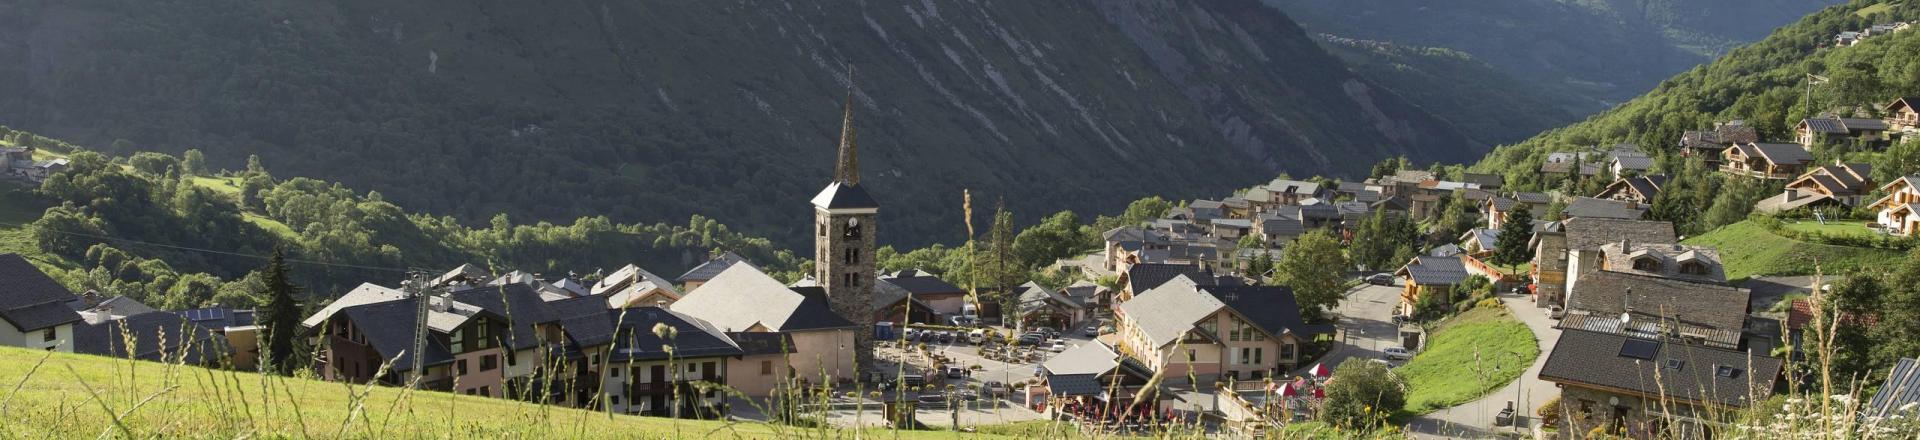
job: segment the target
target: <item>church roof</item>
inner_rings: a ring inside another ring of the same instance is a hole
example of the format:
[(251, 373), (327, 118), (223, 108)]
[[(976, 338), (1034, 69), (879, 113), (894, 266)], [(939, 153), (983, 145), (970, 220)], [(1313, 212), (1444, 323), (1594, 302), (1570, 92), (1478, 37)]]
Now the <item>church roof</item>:
[(837, 181), (830, 184), (812, 199), (812, 204), (818, 208), (829, 209), (876, 209), (880, 206), (866, 191), (856, 184), (847, 184)]

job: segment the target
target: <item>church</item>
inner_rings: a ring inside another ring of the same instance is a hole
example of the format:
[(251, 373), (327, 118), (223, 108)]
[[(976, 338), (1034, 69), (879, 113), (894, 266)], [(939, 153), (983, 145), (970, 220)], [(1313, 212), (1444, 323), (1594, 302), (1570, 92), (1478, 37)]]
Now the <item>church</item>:
[(850, 89), (843, 110), (843, 123), (834, 178), (812, 201), (815, 221), (815, 279), (818, 286), (824, 289), (833, 310), (842, 316), (858, 324), (854, 354), (859, 370), (871, 372), (875, 306), (873, 300), (876, 271), (874, 257), (878, 204), (860, 184), (857, 139), (852, 117), (853, 94)]

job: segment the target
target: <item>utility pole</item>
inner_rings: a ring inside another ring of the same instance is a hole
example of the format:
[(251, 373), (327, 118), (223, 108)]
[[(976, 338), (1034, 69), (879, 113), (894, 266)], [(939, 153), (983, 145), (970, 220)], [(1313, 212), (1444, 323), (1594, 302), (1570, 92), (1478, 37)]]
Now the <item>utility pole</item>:
[(424, 386), (425, 360), (423, 355), (427, 341), (427, 324), (429, 308), (432, 295), (425, 273), (421, 271), (414, 271), (405, 286), (406, 292), (409, 297), (416, 298), (416, 325), (411, 356), (414, 376), (411, 381), (411, 388), (420, 389)]

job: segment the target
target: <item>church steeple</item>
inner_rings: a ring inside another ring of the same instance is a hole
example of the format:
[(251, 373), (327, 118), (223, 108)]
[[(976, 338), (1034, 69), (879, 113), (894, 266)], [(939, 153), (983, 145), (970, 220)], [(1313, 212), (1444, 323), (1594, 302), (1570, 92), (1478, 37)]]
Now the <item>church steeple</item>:
[(858, 157), (856, 131), (853, 125), (853, 118), (852, 109), (854, 93), (850, 75), (850, 82), (843, 110), (843, 124), (839, 146), (835, 181), (849, 185), (859, 185)]

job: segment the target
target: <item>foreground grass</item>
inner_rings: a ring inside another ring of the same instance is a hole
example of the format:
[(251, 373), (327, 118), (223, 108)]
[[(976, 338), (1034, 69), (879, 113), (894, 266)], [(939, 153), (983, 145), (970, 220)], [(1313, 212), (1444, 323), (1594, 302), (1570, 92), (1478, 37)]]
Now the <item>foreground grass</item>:
[(1408, 389), (1406, 410), (1414, 414), (1422, 414), (1472, 401), (1517, 379), (1541, 353), (1530, 329), (1513, 317), (1505, 307), (1481, 307), (1449, 319), (1433, 332), (1425, 350), (1404, 365), (1393, 370), (1406, 380)]
[(0, 347), (0, 410), (0, 432), (6, 438), (69, 438), (106, 436), (140, 438), (738, 438), (896, 437), (901, 438), (999, 438), (992, 434), (916, 432), (862, 432), (784, 427), (758, 423), (683, 420), (616, 415), (497, 399), (384, 387), (350, 386), (346, 384), (99, 357)]
[(1747, 279), (1765, 275), (1813, 275), (1816, 261), (1827, 274), (1850, 273), (1865, 268), (1881, 267), (1889, 261), (1896, 261), (1904, 256), (1901, 252), (1885, 249), (1864, 248), (1807, 243), (1779, 236), (1749, 221), (1743, 221), (1682, 241), (1686, 244), (1718, 247), (1729, 280)]

